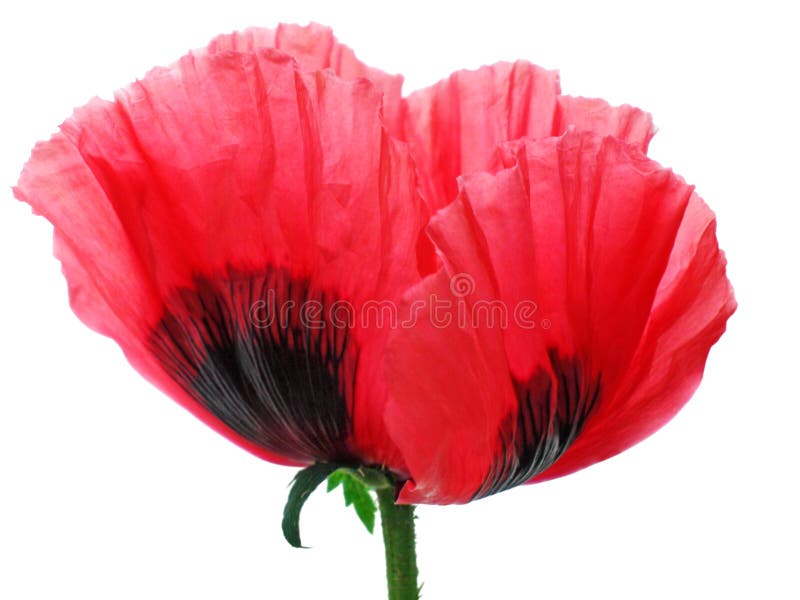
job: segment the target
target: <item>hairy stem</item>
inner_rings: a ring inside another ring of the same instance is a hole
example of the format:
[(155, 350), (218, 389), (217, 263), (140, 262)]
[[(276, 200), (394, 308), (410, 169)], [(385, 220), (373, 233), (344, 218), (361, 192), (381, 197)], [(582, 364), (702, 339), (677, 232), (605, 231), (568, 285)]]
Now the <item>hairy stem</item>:
[(394, 503), (394, 492), (390, 486), (376, 489), (381, 516), (386, 558), (386, 568), (389, 600), (419, 600), (419, 590), (417, 582), (418, 571), (416, 561), (414, 517), (414, 505), (398, 505)]

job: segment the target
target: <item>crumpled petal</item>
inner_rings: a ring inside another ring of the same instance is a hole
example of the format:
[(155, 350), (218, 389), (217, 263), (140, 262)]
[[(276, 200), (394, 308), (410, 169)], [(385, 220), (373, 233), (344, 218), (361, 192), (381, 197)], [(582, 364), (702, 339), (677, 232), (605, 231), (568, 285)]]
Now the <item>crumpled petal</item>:
[(366, 78), (372, 82), (382, 95), (384, 123), (392, 136), (402, 139), (402, 114), (401, 93), (403, 76), (389, 74), (367, 65), (360, 61), (349, 47), (338, 42), (330, 28), (314, 23), (305, 26), (290, 24), (280, 24), (275, 30), (262, 28), (250, 28), (243, 31), (217, 36), (207, 47), (207, 52), (244, 51), (272, 47), (282, 50), (293, 57), (303, 71), (311, 72), (330, 68), (339, 76), (346, 79)]
[[(283, 51), (265, 49), (189, 54), (170, 67), (153, 69), (146, 77), (118, 93), (112, 102), (96, 99), (76, 111), (51, 140), (38, 145), (21, 176), (15, 194), (53, 222), (57, 248), (70, 287), (73, 310), (90, 326), (118, 341), (134, 365), (162, 389), (229, 438), (264, 458), (281, 462), (296, 461), (244, 438), (210, 413), (159, 364), (151, 338), (166, 316), (199, 319), (198, 309), (217, 316), (223, 305), (236, 327), (246, 326), (247, 307), (234, 307), (253, 290), (242, 286), (241, 273), (287, 273), (324, 294), (334, 294), (358, 308), (366, 301), (391, 298), (417, 279), (416, 245), (427, 214), (419, 195), (407, 147), (389, 136), (381, 120), (381, 93), (366, 79), (343, 80), (330, 71), (304, 72)], [(383, 434), (383, 401), (380, 359), (385, 332), (355, 324), (350, 332), (358, 366), (354, 397), (355, 423), (352, 444), (367, 462), (383, 462), (402, 470), (402, 462), (389, 437)], [(216, 308), (197, 305), (214, 296)], [(187, 343), (176, 343), (171, 351), (185, 350)], [(166, 331), (173, 337), (178, 329), (171, 325)]]
[[(617, 139), (573, 130), (558, 138), (520, 140), (504, 147), (501, 158), (507, 169), (462, 177), (459, 198), (433, 218), (428, 232), (443, 262), (440, 269), (406, 294), (405, 304), (423, 306), (421, 325), (392, 333), (386, 359), (391, 398), (387, 411), (387, 425), (404, 455), (412, 477), (401, 492), (401, 501), (435, 503), (465, 502), (530, 480), (555, 477), (613, 455), (658, 429), (683, 405), (697, 385), (709, 347), (717, 340), (735, 304), (713, 232), (713, 216), (683, 180)], [(462, 323), (434, 323), (427, 309), (439, 299), (467, 311)], [(505, 308), (506, 322), (473, 311), (481, 303)], [(517, 307), (533, 300), (532, 320), (521, 322)], [(455, 294), (452, 286), (457, 277), (470, 282), (467, 295)]]
[(601, 405), (576, 442), (555, 465), (537, 479), (544, 480), (562, 476), (613, 456), (651, 435), (670, 420), (690, 398), (700, 383), (710, 348), (724, 333), (727, 320), (737, 308), (731, 285), (725, 274), (726, 261), (715, 236), (716, 221), (713, 213), (696, 193), (690, 199), (665, 271), (660, 283), (644, 333), (624, 378), (612, 397)]
[(571, 126), (604, 135), (611, 135), (645, 150), (654, 130), (650, 114), (627, 105), (613, 107), (603, 100), (561, 96), (558, 71), (550, 71), (524, 61), (511, 63), (503, 62), (473, 70), (458, 71), (432, 86), (412, 93), (406, 100), (405, 134), (419, 169), (424, 197), (433, 212), (453, 201), (458, 193), (457, 177), (475, 172), (496, 170), (499, 166), (498, 144), (524, 137), (535, 139), (561, 135)]

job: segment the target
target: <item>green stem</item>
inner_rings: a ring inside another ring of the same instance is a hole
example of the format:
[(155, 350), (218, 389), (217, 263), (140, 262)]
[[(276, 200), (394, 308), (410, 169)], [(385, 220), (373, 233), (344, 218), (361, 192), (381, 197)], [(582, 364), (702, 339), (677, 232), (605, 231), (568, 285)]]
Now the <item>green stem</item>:
[(386, 566), (389, 600), (419, 600), (419, 591), (417, 580), (418, 571), (416, 561), (414, 521), (414, 505), (398, 505), (394, 503), (394, 493), (391, 487), (376, 488), (380, 508), (386, 559)]

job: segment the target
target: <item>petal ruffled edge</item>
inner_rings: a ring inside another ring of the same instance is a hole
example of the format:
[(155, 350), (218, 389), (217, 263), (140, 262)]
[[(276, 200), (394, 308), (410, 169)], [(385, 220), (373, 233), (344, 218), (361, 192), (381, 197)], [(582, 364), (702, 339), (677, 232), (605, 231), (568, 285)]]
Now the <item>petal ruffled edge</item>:
[(502, 62), (472, 70), (461, 70), (431, 86), (414, 92), (405, 99), (404, 129), (420, 173), (424, 197), (433, 212), (453, 201), (458, 193), (457, 178), (462, 175), (483, 171), (495, 171), (501, 167), (497, 148), (499, 144), (521, 138), (539, 139), (563, 134), (571, 127), (617, 138), (644, 151), (655, 132), (650, 114), (630, 105), (612, 106), (604, 100), (561, 95), (559, 74), (522, 60), (512, 63)]
[(303, 71), (310, 72), (327, 69), (331, 69), (339, 76), (345, 79), (365, 78), (371, 81), (382, 95), (384, 121), (390, 134), (398, 139), (402, 138), (402, 104), (401, 100), (403, 76), (398, 74), (390, 74), (370, 66), (359, 60), (352, 49), (338, 41), (330, 28), (316, 23), (311, 23), (305, 26), (293, 24), (279, 24), (276, 29), (252, 28), (218, 36), (211, 41), (205, 51), (212, 53), (234, 50), (238, 52), (255, 50), (261, 48), (276, 48), (290, 55), (296, 60)]

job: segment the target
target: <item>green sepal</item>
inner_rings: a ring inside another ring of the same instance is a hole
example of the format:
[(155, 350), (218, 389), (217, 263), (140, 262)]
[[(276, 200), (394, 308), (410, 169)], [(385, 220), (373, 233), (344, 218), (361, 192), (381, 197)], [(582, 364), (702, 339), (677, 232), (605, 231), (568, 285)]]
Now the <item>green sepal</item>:
[(292, 483), (283, 516), (282, 525), (283, 534), (288, 543), (294, 547), (299, 548), (303, 547), (301, 543), (299, 527), (299, 518), (302, 507), (312, 492), (333, 473), (342, 466), (330, 463), (316, 463), (297, 473)]
[(390, 488), (394, 487), (393, 478), (385, 471), (374, 468), (360, 466), (353, 469), (349, 469), (350, 474), (371, 489)]
[(327, 491), (330, 492), (340, 485), (342, 486), (346, 506), (353, 506), (357, 515), (368, 531), (373, 534), (374, 529), (377, 506), (371, 495), (369, 484), (358, 476), (358, 471), (344, 468), (336, 471), (328, 477)]

